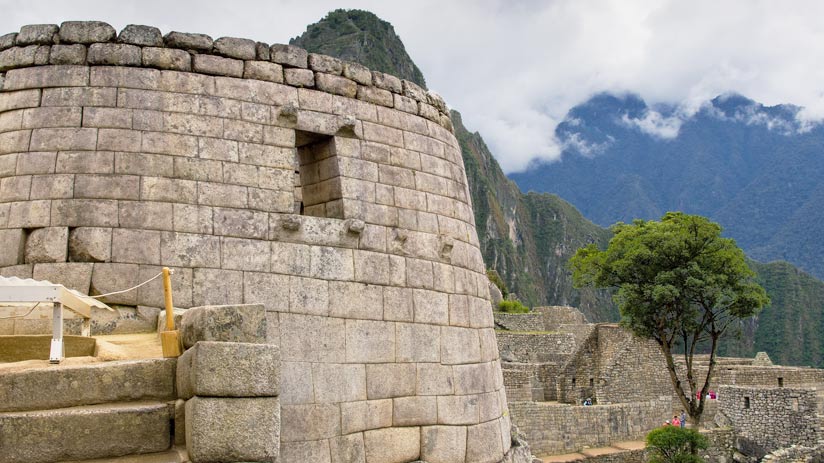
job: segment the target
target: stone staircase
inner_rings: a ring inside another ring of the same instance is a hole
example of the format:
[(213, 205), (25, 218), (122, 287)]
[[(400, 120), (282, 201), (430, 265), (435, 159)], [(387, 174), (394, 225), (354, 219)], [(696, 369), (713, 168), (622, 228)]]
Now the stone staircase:
[(146, 359), (74, 365), (41, 367), (18, 370), (0, 371), (0, 463), (27, 463), (94, 460), (132, 462), (174, 462), (185, 461), (180, 453), (171, 449), (174, 429), (175, 371), (176, 359)]

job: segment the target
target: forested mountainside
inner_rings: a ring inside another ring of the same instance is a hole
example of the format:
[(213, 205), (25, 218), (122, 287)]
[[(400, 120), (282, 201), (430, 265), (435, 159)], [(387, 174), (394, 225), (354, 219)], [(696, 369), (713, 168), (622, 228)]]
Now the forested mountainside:
[[(525, 194), (503, 172), (479, 133), (467, 130), (459, 113), (452, 111), (452, 117), (465, 164), (482, 251), (487, 267), (498, 271), (511, 291), (529, 305), (571, 305), (581, 308), (591, 322), (614, 321), (620, 317), (608, 291), (574, 290), (566, 262), (579, 246), (592, 242), (605, 247), (611, 235), (609, 230), (592, 223), (571, 204), (554, 194), (532, 192)], [(752, 357), (758, 351), (765, 350), (777, 364), (824, 366), (824, 338), (819, 333), (824, 332), (824, 283), (786, 262), (763, 264), (752, 261), (751, 266), (757, 273), (757, 279), (767, 290), (772, 302), (759, 316), (742, 322), (737, 336), (731, 336), (721, 345), (721, 354)], [(660, 218), (653, 208), (645, 208), (644, 204), (656, 204), (659, 199), (642, 194), (642, 189), (630, 189), (612, 206), (628, 220), (637, 217)], [(340, 41), (339, 49), (347, 48), (346, 40), (357, 40), (358, 36), (342, 26), (341, 34), (335, 34), (336, 27), (328, 26), (329, 40)], [(702, 159), (689, 162), (697, 165), (711, 160), (705, 157), (719, 150), (707, 141), (704, 148), (693, 153)], [(580, 198), (584, 189), (599, 187), (590, 180), (583, 180), (579, 186), (568, 191), (574, 198)], [(371, 67), (368, 55), (355, 59), (327, 50), (330, 55), (352, 60)], [(709, 175), (703, 182), (724, 188), (724, 179)], [(615, 115), (599, 110), (594, 112), (610, 121)], [(701, 181), (693, 172), (683, 172), (685, 176)], [(638, 146), (650, 142), (637, 136)], [(745, 171), (749, 168), (742, 160), (738, 167)], [(824, 234), (812, 231), (811, 240)], [(415, 65), (410, 60), (403, 67), (410, 68)], [(608, 135), (601, 134), (604, 141), (609, 141)], [(374, 53), (399, 53), (383, 50)], [(774, 140), (774, 149), (782, 149)], [(670, 175), (683, 173), (671, 170)], [(588, 209), (595, 205), (583, 204)]]
[(750, 257), (763, 262), (785, 260), (820, 278), (824, 277), (824, 212), (824, 194), (824, 127), (803, 122), (797, 118), (800, 108), (787, 105), (767, 107), (739, 95), (725, 95), (708, 102), (695, 115), (685, 116), (675, 108), (648, 105), (637, 96), (601, 94), (572, 109), (555, 134), (565, 147), (560, 162), (537, 162), (524, 172), (510, 175), (522, 189), (555, 193), (572, 203), (588, 218), (603, 226), (636, 218), (658, 219), (667, 211), (676, 210), (707, 216), (723, 225), (726, 235), (734, 238)]
[(426, 88), (425, 80), (421, 72), (409, 56), (401, 40), (395, 32), (393, 26), (370, 12), (361, 10), (347, 10), (339, 9), (329, 13), (319, 22), (309, 25), (303, 34), (290, 40), (290, 44), (303, 48), (310, 52), (323, 54), (362, 64), (373, 70), (384, 72), (408, 80)]

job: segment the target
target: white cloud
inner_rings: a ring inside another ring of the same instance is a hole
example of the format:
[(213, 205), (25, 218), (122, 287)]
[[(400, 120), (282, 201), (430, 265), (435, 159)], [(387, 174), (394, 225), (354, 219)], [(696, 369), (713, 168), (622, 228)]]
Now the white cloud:
[[(115, 2), (100, 0), (0, 0), (0, 33), (17, 30), (21, 25), (79, 19), (101, 19), (119, 28), (131, 23), (156, 25), (166, 32), (173, 30), (206, 33), (214, 37), (239, 36), (267, 42), (286, 42), (334, 8), (367, 8), (392, 24), (426, 77), (429, 87), (441, 93), (452, 108), (461, 110), (466, 126), (481, 133), (507, 172), (526, 168), (532, 158), (557, 159), (564, 145), (552, 135), (557, 124), (565, 118), (568, 109), (604, 91), (639, 93), (649, 103), (667, 103), (679, 108), (676, 118), (688, 117), (718, 94), (734, 91), (767, 105), (789, 103), (805, 107), (797, 116), (802, 127), (824, 119), (824, 28), (820, 27), (824, 1), (799, 0), (790, 4), (765, 0), (692, 0), (607, 0), (596, 2), (569, 0), (417, 0), (413, 2), (389, 2), (377, 0), (351, 0), (345, 3), (330, 0), (190, 1), (141, 0)], [(676, 130), (677, 120), (650, 115), (632, 123), (641, 129), (667, 136)]]
[(671, 116), (664, 116), (660, 113), (654, 110), (647, 110), (642, 118), (632, 118), (626, 114), (623, 115), (621, 121), (626, 125), (637, 128), (644, 133), (662, 139), (673, 139), (677, 137), (681, 126), (685, 120), (677, 115)]

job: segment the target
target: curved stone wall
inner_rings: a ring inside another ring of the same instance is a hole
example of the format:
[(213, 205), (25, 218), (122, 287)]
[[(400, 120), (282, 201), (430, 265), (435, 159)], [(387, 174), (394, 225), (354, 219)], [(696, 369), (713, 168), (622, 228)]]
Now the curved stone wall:
[[(484, 267), (479, 248), (461, 155), (443, 100), (410, 82), (290, 46), (174, 32), (162, 36), (156, 28), (130, 25), (118, 34), (107, 23), (69, 22), (59, 25), (34, 25), (0, 37), (0, 268), (2, 274), (53, 280), (94, 295), (130, 287), (170, 265), (175, 271), (174, 292), (177, 306), (260, 302), (267, 307), (272, 342), (279, 338), (283, 361), (281, 461), (454, 462), (495, 462), (510, 449), (510, 428)], [(160, 285), (153, 285), (107, 299), (116, 304), (162, 306)]]

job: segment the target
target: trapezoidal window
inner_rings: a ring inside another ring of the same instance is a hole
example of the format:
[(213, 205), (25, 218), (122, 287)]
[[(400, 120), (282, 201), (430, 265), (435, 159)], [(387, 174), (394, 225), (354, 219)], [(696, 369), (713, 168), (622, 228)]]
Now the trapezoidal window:
[(334, 137), (305, 131), (296, 131), (297, 168), (295, 186), (295, 213), (309, 216), (335, 218), (343, 218), (343, 208), (341, 182), (338, 161), (335, 149)]

